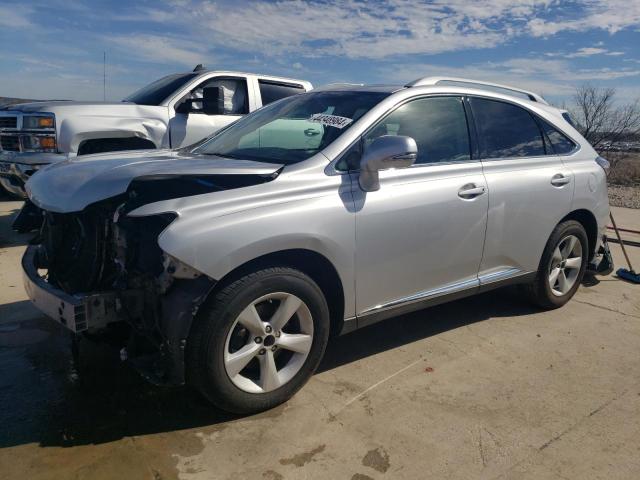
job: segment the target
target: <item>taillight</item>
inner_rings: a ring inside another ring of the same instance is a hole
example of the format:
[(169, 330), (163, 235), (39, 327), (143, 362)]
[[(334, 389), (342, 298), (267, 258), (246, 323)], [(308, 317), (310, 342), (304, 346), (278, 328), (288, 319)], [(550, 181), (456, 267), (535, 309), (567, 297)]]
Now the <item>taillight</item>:
[(604, 158), (600, 156), (596, 157), (596, 163), (605, 171), (606, 175), (608, 175), (610, 170), (610, 162)]

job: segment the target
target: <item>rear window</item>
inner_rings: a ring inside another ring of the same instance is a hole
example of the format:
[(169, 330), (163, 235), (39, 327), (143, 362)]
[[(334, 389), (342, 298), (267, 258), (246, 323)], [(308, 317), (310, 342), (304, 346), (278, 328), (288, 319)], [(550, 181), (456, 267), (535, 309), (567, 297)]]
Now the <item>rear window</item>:
[(491, 159), (521, 157), (544, 156), (546, 152), (541, 131), (538, 125), (530, 113), (515, 105), (504, 102), (472, 97), (470, 100), (475, 121), (477, 125), (482, 158)]
[(304, 86), (297, 84), (290, 84), (275, 82), (264, 80), (259, 80), (259, 87), (263, 105), (266, 105), (280, 99), (305, 92)]

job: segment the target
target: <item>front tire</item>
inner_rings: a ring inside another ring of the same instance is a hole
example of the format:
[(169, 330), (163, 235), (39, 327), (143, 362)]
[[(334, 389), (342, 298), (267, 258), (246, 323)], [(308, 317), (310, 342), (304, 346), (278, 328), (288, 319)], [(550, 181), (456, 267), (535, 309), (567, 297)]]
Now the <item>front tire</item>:
[(571, 299), (579, 287), (586, 269), (588, 258), (588, 240), (583, 225), (573, 219), (563, 222), (556, 226), (547, 243), (541, 259), (535, 279), (525, 287), (526, 292), (533, 303), (544, 309), (553, 309), (561, 307)]
[(308, 381), (320, 363), (329, 337), (329, 310), (321, 290), (313, 280), (298, 270), (282, 267), (272, 267), (246, 275), (219, 289), (202, 307), (187, 341), (186, 373), (188, 382), (219, 408), (235, 413), (248, 414), (272, 408), (288, 400)]

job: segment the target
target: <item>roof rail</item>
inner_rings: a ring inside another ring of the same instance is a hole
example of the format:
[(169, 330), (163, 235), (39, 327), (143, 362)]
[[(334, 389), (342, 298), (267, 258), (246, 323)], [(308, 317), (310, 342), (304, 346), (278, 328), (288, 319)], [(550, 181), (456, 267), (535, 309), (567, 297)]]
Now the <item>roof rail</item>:
[(540, 95), (533, 92), (510, 86), (464, 78), (450, 77), (437, 77), (423, 77), (415, 80), (405, 85), (406, 87), (410, 87), (436, 85), (442, 82), (449, 82), (464, 83), (472, 85), (484, 86), (491, 87), (508, 91), (515, 92), (526, 95), (530, 100), (548, 105), (548, 102)]

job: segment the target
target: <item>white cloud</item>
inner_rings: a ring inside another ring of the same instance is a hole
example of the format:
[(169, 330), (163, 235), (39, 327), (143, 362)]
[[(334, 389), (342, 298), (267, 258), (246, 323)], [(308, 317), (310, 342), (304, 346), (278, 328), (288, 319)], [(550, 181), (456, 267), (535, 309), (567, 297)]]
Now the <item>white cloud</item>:
[(585, 0), (578, 5), (582, 7), (581, 15), (574, 18), (557, 18), (548, 21), (542, 18), (533, 18), (528, 23), (528, 27), (531, 34), (538, 37), (547, 37), (563, 31), (586, 31), (596, 29), (605, 30), (611, 33), (615, 33), (623, 29), (640, 25), (640, 3), (636, 0)]
[(130, 35), (111, 36), (106, 38), (107, 41), (119, 48), (123, 51), (141, 60), (152, 62), (165, 63), (177, 63), (182, 65), (193, 66), (210, 58), (204, 51), (202, 44), (191, 41), (163, 36), (147, 34), (134, 34)]
[[(591, 29), (602, 29), (612, 32), (640, 24), (640, 0), (587, 0), (574, 4), (570, 9), (557, 0), (437, 0), (427, 3), (404, 0), (389, 0), (383, 3), (364, 2), (356, 0), (313, 2), (301, 0), (266, 2), (242, 2), (219, 4), (205, 0), (179, 0), (127, 13), (128, 20), (143, 20), (175, 25), (179, 23), (209, 42), (237, 50), (271, 56), (281, 56), (292, 53), (308, 57), (331, 56), (378, 59), (410, 54), (434, 54), (468, 49), (489, 48), (503, 44), (518, 36), (551, 36), (562, 31), (585, 31)], [(577, 56), (591, 55), (587, 50)]]
[(32, 8), (19, 4), (15, 4), (11, 5), (0, 5), (0, 27), (22, 29), (34, 26), (29, 17), (32, 12)]
[(571, 58), (586, 57), (594, 55), (602, 54), (607, 52), (607, 49), (598, 47), (584, 47), (579, 49), (575, 52), (571, 54), (566, 55), (567, 58)]
[[(257, 52), (274, 57), (293, 52), (308, 57), (336, 55), (352, 58), (382, 58), (406, 54), (433, 54), (464, 49), (487, 48), (501, 44), (520, 33), (524, 21), (551, 4), (553, 0), (481, 0), (471, 3), (463, 0), (437, 1), (429, 3), (419, 3), (406, 0), (390, 0), (382, 4), (348, 0), (344, 1), (330, 0), (321, 3), (298, 0), (287, 2), (242, 2), (221, 5), (203, 0), (183, 0), (176, 6), (171, 4), (164, 8), (157, 7), (146, 19), (162, 23), (180, 23), (213, 43), (243, 51)], [(139, 12), (128, 15), (130, 19), (139, 18)]]
[(573, 94), (577, 85), (586, 81), (607, 80), (613, 80), (621, 78), (640, 76), (640, 69), (625, 68), (616, 70), (607, 68), (595, 69), (574, 69), (567, 60), (533, 60), (525, 58), (513, 58), (498, 62), (483, 62), (460, 67), (455, 67), (432, 64), (399, 63), (381, 68), (378, 73), (381, 79), (402, 84), (417, 78), (425, 76), (448, 76), (466, 78), (516, 86), (556, 98)]

